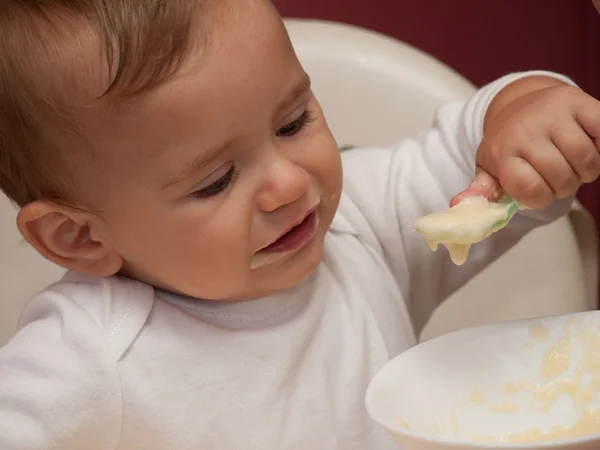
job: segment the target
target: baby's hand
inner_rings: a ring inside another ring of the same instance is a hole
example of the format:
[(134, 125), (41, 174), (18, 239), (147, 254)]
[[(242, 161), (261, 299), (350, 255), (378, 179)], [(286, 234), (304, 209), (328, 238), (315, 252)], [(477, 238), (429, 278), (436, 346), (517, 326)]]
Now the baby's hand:
[(543, 77), (533, 77), (520, 80), (506, 87), (492, 102), (485, 119), (484, 136), (476, 155), (477, 174), (469, 188), (454, 198), (451, 206), (467, 196), (483, 195), (493, 202), (505, 193), (529, 208), (545, 208), (556, 198), (564, 198), (574, 195), (581, 184), (594, 181), (600, 174), (600, 102), (577, 88), (565, 85), (556, 80)]

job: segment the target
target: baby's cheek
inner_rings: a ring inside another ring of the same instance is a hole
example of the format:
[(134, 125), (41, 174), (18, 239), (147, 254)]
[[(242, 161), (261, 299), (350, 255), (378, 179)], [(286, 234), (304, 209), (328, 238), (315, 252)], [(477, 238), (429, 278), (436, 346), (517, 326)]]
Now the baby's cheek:
[(332, 214), (334, 214), (342, 191), (342, 176), (341, 153), (334, 140), (333, 145), (329, 142), (325, 145), (321, 147), (319, 154), (315, 157), (317, 165), (315, 169), (317, 181), (323, 191), (322, 196), (323, 201), (327, 203), (327, 206), (332, 208)]

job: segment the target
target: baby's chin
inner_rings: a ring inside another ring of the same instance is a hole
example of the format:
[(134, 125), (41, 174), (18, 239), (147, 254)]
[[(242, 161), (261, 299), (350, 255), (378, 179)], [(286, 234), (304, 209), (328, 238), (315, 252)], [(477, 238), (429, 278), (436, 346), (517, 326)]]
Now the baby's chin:
[[(283, 261), (262, 267), (247, 274), (247, 281), (241, 285), (235, 286), (236, 282), (224, 282), (222, 288), (213, 285), (210, 291), (206, 289), (206, 285), (191, 285), (183, 286), (178, 283), (171, 284), (133, 276), (129, 277), (150, 285), (156, 289), (187, 297), (216, 302), (231, 302), (255, 300), (294, 288), (304, 282), (318, 269), (322, 258), (323, 238), (305, 255), (295, 255), (299, 257), (297, 261)], [(237, 280), (244, 279), (241, 275)]]
[(294, 288), (302, 283), (315, 273), (322, 262), (325, 234), (319, 233), (314, 238), (310, 245), (304, 248), (290, 259), (263, 266), (255, 270), (251, 276), (256, 282), (257, 287), (253, 296), (255, 298)]

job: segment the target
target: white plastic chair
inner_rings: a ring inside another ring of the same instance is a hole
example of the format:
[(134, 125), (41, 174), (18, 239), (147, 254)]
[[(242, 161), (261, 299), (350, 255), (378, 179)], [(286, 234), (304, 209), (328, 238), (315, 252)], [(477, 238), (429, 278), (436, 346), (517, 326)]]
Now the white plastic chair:
[[(444, 101), (470, 96), (475, 90), (474, 86), (445, 65), (411, 46), (373, 32), (350, 26), (321, 21), (287, 20), (286, 24), (299, 57), (313, 81), (314, 91), (321, 104), (339, 144), (373, 145), (393, 143), (403, 137), (412, 136), (431, 124), (435, 109)], [(592, 217), (577, 203), (569, 216), (531, 233), (514, 248), (475, 278), (440, 307), (422, 334), (425, 339), (457, 328), (512, 319), (566, 313), (597, 308), (598, 265), (596, 229)]]
[(25, 302), (31, 297), (50, 283), (59, 279), (64, 270), (41, 257), (24, 241), (16, 227), (16, 214), (17, 210), (4, 195), (0, 193), (0, 346), (6, 341), (14, 331), (19, 316)]
[[(386, 144), (416, 133), (430, 124), (435, 109), (442, 102), (471, 95), (475, 88), (462, 77), (438, 61), (407, 45), (375, 33), (352, 27), (328, 22), (288, 20), (286, 24), (301, 60), (313, 80), (314, 88), (340, 144), (371, 145)], [(596, 307), (597, 266), (595, 225), (586, 212), (577, 207), (568, 218), (532, 233), (515, 248), (477, 277), (439, 309), (423, 335), (428, 336), (470, 325), (514, 318), (584, 310)], [(0, 344), (11, 335), (24, 302), (47, 284), (59, 278), (64, 270), (44, 260), (22, 241), (15, 227), (16, 210), (5, 198), (0, 198), (0, 337)]]

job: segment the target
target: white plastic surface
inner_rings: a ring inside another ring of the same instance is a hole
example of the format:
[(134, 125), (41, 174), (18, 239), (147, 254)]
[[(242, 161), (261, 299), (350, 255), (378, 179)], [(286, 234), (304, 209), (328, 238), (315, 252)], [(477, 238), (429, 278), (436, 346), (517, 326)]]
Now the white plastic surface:
[(352, 26), (331, 22), (304, 20), (287, 20), (286, 25), (296, 51), (306, 71), (313, 79), (313, 89), (320, 102), (335, 137), (341, 145), (349, 144), (362, 146), (389, 145), (404, 137), (413, 136), (431, 125), (434, 112), (442, 102), (469, 97), (474, 93), (475, 87), (456, 72), (420, 50), (380, 34)]
[(26, 301), (46, 286), (59, 279), (65, 270), (44, 259), (28, 244), (23, 239), (16, 226), (16, 220), (17, 210), (1, 192), (0, 194), (0, 346), (7, 340), (14, 330), (21, 311)]

